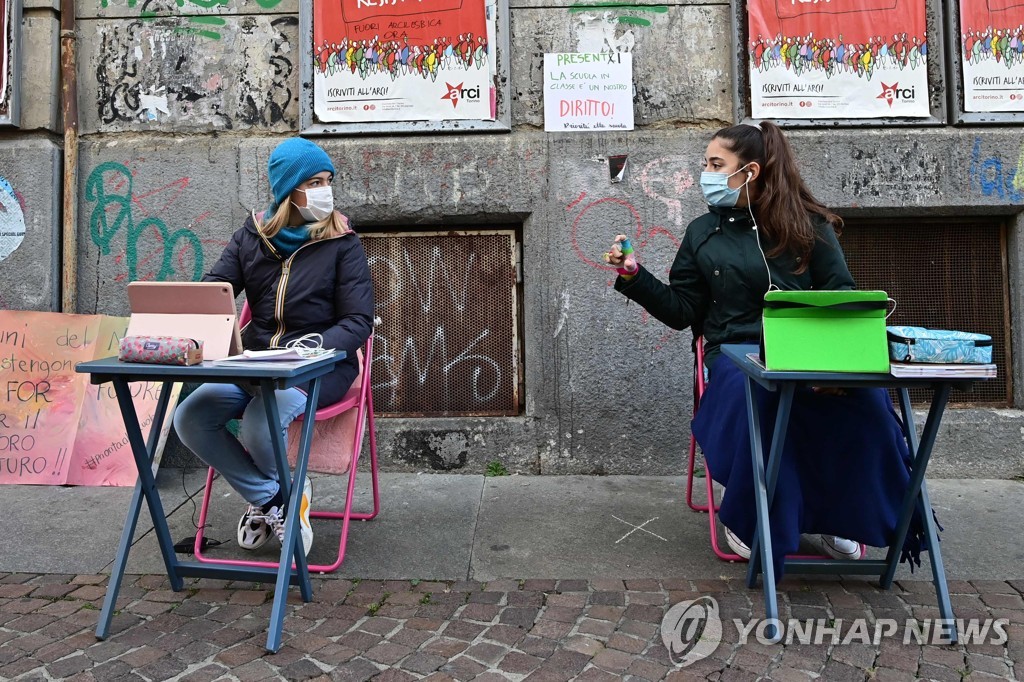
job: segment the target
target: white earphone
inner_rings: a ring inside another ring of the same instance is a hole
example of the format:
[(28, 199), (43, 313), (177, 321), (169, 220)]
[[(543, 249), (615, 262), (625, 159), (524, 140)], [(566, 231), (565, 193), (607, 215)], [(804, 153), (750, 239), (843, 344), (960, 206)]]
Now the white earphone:
[[(755, 238), (758, 250), (760, 253), (768, 276), (769, 284), (768, 291), (779, 290), (779, 288), (772, 279), (771, 272), (765, 253), (761, 245), (758, 227), (750, 204), (749, 193), (749, 188), (747, 188), (747, 207), (751, 218), (752, 228), (755, 233)], [(747, 173), (748, 180), (744, 185), (746, 186), (752, 178), (753, 172), (748, 170)]]

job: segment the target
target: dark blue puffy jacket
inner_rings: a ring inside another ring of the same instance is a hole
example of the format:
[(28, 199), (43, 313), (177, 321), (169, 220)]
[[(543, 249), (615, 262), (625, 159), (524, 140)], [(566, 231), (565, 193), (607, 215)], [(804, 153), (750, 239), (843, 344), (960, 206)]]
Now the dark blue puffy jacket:
[(254, 218), (251, 214), (242, 227), (235, 232), (220, 258), (203, 280), (231, 283), (236, 297), (244, 290), (252, 315), (251, 322), (243, 329), (243, 344), (248, 349), (261, 349), (283, 345), (306, 334), (317, 333), (323, 335), (323, 347), (344, 350), (348, 357), (330, 374), (323, 378), (318, 403), (319, 408), (342, 399), (358, 373), (356, 350), (364, 344), (372, 331), (374, 311), (374, 291), (365, 252), (357, 235), (353, 231), (340, 236), (306, 243), (288, 258), (283, 258), (257, 230)]

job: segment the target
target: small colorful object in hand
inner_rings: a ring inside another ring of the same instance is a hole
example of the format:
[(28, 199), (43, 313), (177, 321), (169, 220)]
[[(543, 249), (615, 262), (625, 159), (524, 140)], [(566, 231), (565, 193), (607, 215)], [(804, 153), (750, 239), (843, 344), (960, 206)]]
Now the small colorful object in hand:
[(627, 236), (621, 243), (621, 251), (624, 258), (623, 267), (617, 269), (618, 274), (623, 275), (634, 275), (637, 270), (635, 262), (632, 271), (625, 267), (625, 258), (634, 253), (634, 249), (629, 238)]

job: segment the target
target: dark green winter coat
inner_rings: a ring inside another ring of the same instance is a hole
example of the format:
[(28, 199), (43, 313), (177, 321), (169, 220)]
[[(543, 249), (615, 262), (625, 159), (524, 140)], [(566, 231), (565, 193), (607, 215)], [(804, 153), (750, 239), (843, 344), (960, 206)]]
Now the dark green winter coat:
[[(669, 275), (669, 283), (665, 284), (641, 266), (637, 275), (630, 279), (617, 278), (614, 288), (642, 306), (657, 319), (675, 330), (693, 327), (695, 335), (704, 335), (706, 366), (710, 368), (717, 357), (721, 343), (756, 342), (760, 336), (763, 297), (769, 286), (769, 279), (750, 215), (746, 208), (723, 209), (711, 207), (710, 212), (693, 221), (687, 228)], [(817, 236), (807, 269), (798, 275), (793, 272), (800, 266), (799, 259), (790, 253), (767, 259), (772, 283), (782, 290), (837, 289), (853, 289), (855, 285), (832, 226), (816, 217), (814, 227)], [(761, 235), (761, 246), (765, 255), (775, 245)]]

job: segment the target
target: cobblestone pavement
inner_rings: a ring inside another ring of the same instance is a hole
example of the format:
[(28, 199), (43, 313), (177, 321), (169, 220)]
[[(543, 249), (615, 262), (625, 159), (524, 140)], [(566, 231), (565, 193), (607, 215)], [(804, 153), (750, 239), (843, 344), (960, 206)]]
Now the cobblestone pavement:
[[(105, 590), (106, 575), (0, 574), (0, 678), (19, 680), (65, 679), (74, 680), (382, 680), (694, 680), (903, 680), (1024, 679), (1024, 581), (950, 582), (957, 618), (1003, 619), (1004, 643), (993, 643), (995, 629), (977, 643), (962, 641), (956, 646), (904, 643), (905, 620), (938, 618), (932, 585), (924, 581), (899, 582), (887, 592), (862, 579), (785, 579), (780, 594), (781, 619), (818, 619), (854, 643), (834, 643), (827, 631), (823, 643), (762, 645), (752, 634), (744, 645), (734, 621), (764, 616), (761, 591), (748, 590), (742, 580), (504, 580), (491, 583), (314, 579), (314, 601), (304, 605), (293, 588), (282, 650), (270, 655), (263, 648), (271, 603), (268, 590), (220, 581), (190, 580), (184, 592), (172, 592), (163, 576), (126, 576), (110, 639), (99, 643), (93, 633)], [(682, 669), (673, 665), (658, 628), (669, 605), (707, 595), (716, 599), (723, 622), (723, 642), (711, 656)], [(900, 631), (875, 643), (851, 635), (856, 618), (867, 618), (871, 625), (895, 618)]]

